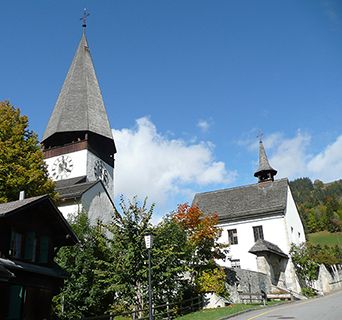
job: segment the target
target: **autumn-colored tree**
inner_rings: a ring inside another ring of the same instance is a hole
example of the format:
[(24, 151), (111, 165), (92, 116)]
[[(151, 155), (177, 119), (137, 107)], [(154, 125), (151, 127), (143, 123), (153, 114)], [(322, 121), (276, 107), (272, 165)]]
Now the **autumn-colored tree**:
[[(228, 245), (218, 242), (222, 230), (217, 226), (218, 222), (218, 214), (205, 214), (198, 206), (185, 203), (179, 205), (176, 212), (174, 213), (173, 218), (184, 230), (187, 236), (187, 245), (190, 252), (189, 271), (193, 281), (197, 284), (198, 291), (202, 292), (206, 286), (203, 282), (209, 277), (214, 275), (221, 274), (221, 270), (215, 262), (216, 259), (225, 259)], [(216, 283), (215, 285), (220, 285)]]
[(43, 155), (39, 145), (37, 135), (32, 131), (28, 129), (28, 117), (22, 115), (19, 109), (13, 107), (8, 101), (0, 102), (0, 203), (17, 200), (20, 191), (25, 191), (27, 197), (45, 194), (54, 195), (54, 183), (48, 177), (47, 169), (43, 159)]
[(226, 296), (226, 298), (229, 294), (227, 289), (225, 285), (226, 279), (226, 274), (223, 268), (217, 268), (208, 271), (204, 271), (197, 280), (197, 284), (200, 292), (205, 293), (209, 292), (219, 294), (217, 295)]
[(202, 263), (207, 263), (216, 259), (225, 259), (225, 245), (221, 244), (217, 241), (221, 234), (222, 230), (217, 226), (218, 222), (218, 216), (216, 213), (212, 214), (204, 214), (197, 205), (190, 205), (186, 203), (184, 204), (180, 204), (173, 216), (175, 221), (182, 226), (188, 237), (189, 244), (194, 248), (196, 248), (196, 255)]

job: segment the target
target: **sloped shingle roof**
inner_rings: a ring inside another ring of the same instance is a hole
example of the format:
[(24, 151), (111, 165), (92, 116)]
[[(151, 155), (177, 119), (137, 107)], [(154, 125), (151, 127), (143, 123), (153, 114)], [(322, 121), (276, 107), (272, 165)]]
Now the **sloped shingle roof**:
[(284, 214), (286, 208), (288, 181), (287, 179), (282, 179), (273, 181), (271, 181), (234, 188), (196, 194), (193, 201), (193, 204), (198, 206), (204, 213), (217, 213), (220, 221), (231, 221), (266, 215)]
[(106, 112), (98, 82), (96, 76), (86, 37), (84, 33), (82, 37), (58, 98), (52, 114), (50, 118), (46, 129), (43, 136), (42, 142), (56, 133), (79, 131), (89, 131), (113, 140), (112, 134)]
[(97, 181), (80, 183), (72, 185), (69, 185), (58, 188), (56, 188), (56, 190), (62, 199), (68, 199), (81, 197), (81, 195), (92, 187), (96, 184), (101, 182), (98, 179)]
[(257, 177), (263, 172), (271, 172), (273, 176), (276, 175), (277, 171), (270, 166), (266, 153), (265, 149), (261, 140), (260, 139), (259, 146), (259, 166), (257, 170), (254, 174), (255, 177)]
[(255, 243), (249, 251), (251, 253), (256, 254), (264, 252), (268, 252), (284, 257), (288, 258), (288, 256), (276, 245), (268, 241), (259, 239)]
[(21, 200), (14, 201), (6, 203), (1, 203), (0, 206), (0, 216), (13, 211), (34, 202), (39, 199), (46, 197), (46, 195), (42, 195), (44, 196), (38, 196), (25, 199)]

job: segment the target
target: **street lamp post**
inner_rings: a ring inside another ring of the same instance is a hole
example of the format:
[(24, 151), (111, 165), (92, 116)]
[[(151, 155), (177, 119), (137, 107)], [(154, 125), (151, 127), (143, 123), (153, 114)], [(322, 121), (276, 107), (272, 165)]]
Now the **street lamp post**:
[(153, 245), (153, 238), (152, 234), (148, 234), (146, 235), (145, 236), (145, 244), (148, 251), (148, 266), (149, 274), (148, 283), (149, 303), (149, 319), (152, 320), (154, 319), (153, 315), (152, 304), (152, 283), (151, 279), (152, 279), (151, 260), (151, 249)]

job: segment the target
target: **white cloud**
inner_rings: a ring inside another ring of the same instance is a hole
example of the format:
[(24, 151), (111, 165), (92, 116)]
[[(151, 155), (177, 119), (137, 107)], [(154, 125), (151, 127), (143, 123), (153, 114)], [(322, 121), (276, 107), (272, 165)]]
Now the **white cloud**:
[(201, 130), (202, 132), (206, 132), (208, 131), (210, 127), (210, 123), (208, 121), (204, 120), (199, 120), (197, 124), (197, 125)]
[[(264, 143), (269, 160), (271, 166), (278, 171), (277, 178), (286, 177), (290, 179), (295, 179), (301, 177), (308, 177), (313, 180), (319, 179), (325, 182), (329, 182), (334, 180), (341, 179), (342, 165), (342, 135), (338, 136), (334, 142), (325, 147), (321, 152), (314, 154), (310, 151), (312, 139), (309, 134), (298, 131), (296, 135), (292, 138), (285, 138), (279, 133), (275, 133), (271, 134), (265, 139)], [(249, 150), (255, 150), (257, 145), (254, 141), (247, 146)]]
[(289, 178), (305, 176), (308, 173), (307, 166), (308, 159), (307, 150), (310, 143), (310, 135), (299, 132), (294, 138), (290, 139), (285, 139), (278, 135), (277, 139), (273, 141), (273, 145), (275, 148), (275, 150), (269, 158), (271, 166), (278, 170), (278, 177), (289, 177)]
[[(136, 195), (141, 199), (147, 196), (151, 202), (155, 202), (159, 205), (166, 204), (170, 199), (180, 195), (193, 195), (193, 189), (194, 185), (200, 186), (207, 185), (214, 183), (229, 183), (235, 178), (235, 173), (228, 172), (223, 162), (215, 161), (213, 154), (213, 145), (208, 142), (193, 143), (178, 139), (171, 139), (157, 132), (156, 127), (147, 117), (136, 120), (136, 127), (132, 129), (112, 130), (118, 151), (116, 156), (115, 185), (116, 196), (123, 194), (128, 197)], [(177, 202), (173, 204), (174, 209), (177, 204)]]
[(308, 170), (312, 173), (315, 178), (318, 178), (322, 176), (324, 181), (332, 181), (337, 179), (341, 179), (342, 171), (342, 135), (340, 135), (335, 142), (327, 146), (323, 151), (316, 155), (309, 161), (308, 166)]

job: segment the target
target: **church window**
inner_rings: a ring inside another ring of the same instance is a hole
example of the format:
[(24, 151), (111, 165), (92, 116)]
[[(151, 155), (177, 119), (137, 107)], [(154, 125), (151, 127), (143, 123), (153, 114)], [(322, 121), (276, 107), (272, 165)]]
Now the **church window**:
[(236, 269), (241, 267), (240, 263), (240, 259), (232, 259), (231, 262), (231, 267)]
[(237, 229), (231, 229), (229, 230), (228, 231), (228, 236), (229, 244), (231, 245), (238, 244)]
[(263, 240), (264, 238), (263, 231), (263, 227), (261, 226), (255, 226), (254, 228), (253, 226), (254, 240), (256, 241), (260, 239)]

